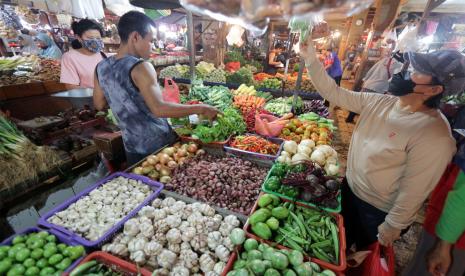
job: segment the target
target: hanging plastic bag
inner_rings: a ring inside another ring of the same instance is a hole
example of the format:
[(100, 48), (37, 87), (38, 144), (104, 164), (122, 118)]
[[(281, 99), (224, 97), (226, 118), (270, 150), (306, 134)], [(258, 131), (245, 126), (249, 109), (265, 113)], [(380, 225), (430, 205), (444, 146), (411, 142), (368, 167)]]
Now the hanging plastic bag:
[(395, 256), (393, 246), (385, 247), (376, 242), (368, 247), (368, 250), (371, 250), (372, 252), (365, 260), (361, 266), (361, 276), (395, 276)]
[(275, 137), (279, 136), (287, 121), (277, 117), (271, 115), (261, 114), (256, 114), (255, 117), (255, 132), (261, 135), (271, 137)]
[(180, 103), (180, 93), (179, 89), (177, 85), (172, 79), (166, 78), (165, 77), (164, 84), (164, 92), (162, 93), (163, 99), (164, 101), (169, 102), (176, 103)]

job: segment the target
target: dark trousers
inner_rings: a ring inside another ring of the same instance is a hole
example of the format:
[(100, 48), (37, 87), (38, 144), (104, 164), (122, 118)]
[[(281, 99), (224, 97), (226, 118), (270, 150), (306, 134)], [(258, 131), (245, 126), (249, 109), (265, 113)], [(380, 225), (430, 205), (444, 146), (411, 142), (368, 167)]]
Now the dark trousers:
[(341, 76), (333, 77), (333, 78), (338, 86), (342, 85), (341, 84), (342, 74)]
[(349, 248), (355, 243), (358, 250), (362, 249), (371, 244), (377, 241), (378, 226), (383, 223), (387, 214), (357, 197), (351, 190), (345, 180), (342, 189), (342, 213), (346, 232), (347, 248)]

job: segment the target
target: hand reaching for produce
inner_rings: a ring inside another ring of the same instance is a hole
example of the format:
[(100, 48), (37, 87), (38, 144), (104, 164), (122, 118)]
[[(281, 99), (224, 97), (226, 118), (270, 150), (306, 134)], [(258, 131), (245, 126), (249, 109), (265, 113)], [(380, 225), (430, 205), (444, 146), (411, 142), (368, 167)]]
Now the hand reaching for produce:
[(211, 121), (215, 119), (216, 118), (218, 114), (222, 114), (218, 109), (212, 106), (208, 105), (200, 104), (202, 105), (197, 105), (199, 106), (201, 111), (199, 115), (202, 115), (206, 117)]
[(378, 240), (380, 244), (387, 247), (388, 246), (392, 246), (393, 242), (400, 238), (401, 230), (393, 227), (386, 222), (385, 222), (378, 226)]

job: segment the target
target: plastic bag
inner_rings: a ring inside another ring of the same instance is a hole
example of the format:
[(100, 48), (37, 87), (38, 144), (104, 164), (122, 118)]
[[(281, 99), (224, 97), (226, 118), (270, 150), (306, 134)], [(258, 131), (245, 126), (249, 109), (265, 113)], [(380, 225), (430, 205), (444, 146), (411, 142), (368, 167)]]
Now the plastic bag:
[(261, 135), (271, 137), (275, 137), (279, 136), (287, 121), (286, 121), (271, 115), (261, 114), (256, 114), (255, 117), (255, 132)]
[(392, 246), (388, 247), (381, 246), (377, 241), (368, 247), (369, 250), (372, 250), (372, 253), (366, 258), (364, 262), (361, 266), (361, 276), (395, 276), (395, 257), (394, 250)]
[(176, 103), (180, 103), (180, 93), (179, 89), (177, 85), (172, 79), (166, 78), (165, 77), (164, 84), (164, 92), (162, 93), (163, 99), (164, 101), (169, 102)]

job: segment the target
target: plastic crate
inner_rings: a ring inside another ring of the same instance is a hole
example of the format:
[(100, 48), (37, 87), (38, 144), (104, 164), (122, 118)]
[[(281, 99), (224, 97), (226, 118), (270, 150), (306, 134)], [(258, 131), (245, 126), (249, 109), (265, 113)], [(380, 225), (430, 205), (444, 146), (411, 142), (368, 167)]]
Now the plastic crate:
[(124, 275), (129, 276), (134, 276), (139, 275), (146, 276), (150, 276), (153, 274), (146, 269), (139, 267), (135, 264), (126, 261), (105, 252), (99, 251), (95, 251), (87, 256), (76, 265), (78, 266), (88, 262), (94, 260), (105, 265), (109, 267), (114, 271), (116, 271)]
[(272, 176), (270, 176), (272, 168), (271, 168), (267, 175), (261, 188), (263, 192), (275, 195), (294, 202), (294, 201), (304, 205), (321, 209), (333, 213), (340, 213), (341, 211), (341, 192), (339, 191), (337, 196), (337, 200), (339, 204), (337, 208), (335, 209), (320, 206), (316, 204), (308, 202), (303, 200), (297, 199), (292, 198), (278, 192), (272, 191), (265, 188), (265, 182)]
[[(117, 172), (101, 180), (95, 184), (82, 191), (82, 192), (59, 205), (41, 217), (38, 222), (39, 225), (47, 229), (54, 234), (64, 236), (68, 241), (77, 243), (90, 248), (99, 247), (109, 240), (118, 229), (123, 226), (126, 221), (135, 215), (142, 207), (150, 202), (155, 198), (156, 198), (163, 188), (162, 184), (144, 176), (119, 172)], [(141, 181), (143, 183), (149, 185), (153, 192), (142, 202), (138, 206), (112, 227), (102, 236), (98, 239), (94, 241), (88, 240), (61, 226), (55, 225), (47, 221), (52, 216), (56, 213), (65, 209), (70, 205), (88, 194), (93, 190), (101, 186), (111, 180), (120, 176), (123, 177)]]
[(260, 137), (265, 139), (275, 144), (280, 145), (276, 155), (262, 154), (243, 150), (232, 147), (230, 145), (233, 139), (230, 139), (227, 145), (223, 146), (225, 151), (241, 158), (247, 160), (257, 163), (261, 163), (271, 167), (276, 158), (278, 158), (283, 146), (283, 140), (279, 138), (263, 137), (258, 135), (250, 134), (245, 135), (252, 135)]
[[(335, 213), (327, 213), (334, 218), (336, 222), (338, 227), (339, 249), (339, 264), (334, 264), (326, 262), (316, 258), (314, 258), (304, 254), (304, 259), (309, 260), (318, 264), (319, 265), (334, 271), (344, 272), (347, 267), (346, 252), (346, 244), (345, 231), (343, 219), (342, 215)], [(268, 240), (264, 240), (252, 233), (251, 229), (251, 225), (247, 221), (243, 228), (246, 233), (247, 237), (253, 238), (271, 245), (275, 245), (277, 248), (284, 249), (290, 249), (282, 245), (272, 241)], [(317, 209), (298, 202), (294, 202), (295, 204), (306, 208), (313, 209)], [(254, 205), (250, 214), (253, 214), (258, 208), (258, 199)], [(281, 200), (285, 202), (293, 202), (285, 198), (281, 197)], [(260, 197), (263, 193), (258, 196)]]
[[(35, 227), (31, 227), (33, 228), (28, 228), (18, 233), (11, 236), (3, 241), (0, 245), (4, 246), (5, 245), (10, 245), (15, 237), (19, 235), (25, 235), (31, 233), (43, 231), (45, 231), (51, 234), (55, 235), (60, 242), (70, 246), (75, 246), (80, 244), (69, 241), (64, 237), (58, 234), (53, 233), (50, 231), (42, 229)], [(84, 256), (82, 256), (74, 261), (65, 271), (65, 272), (69, 272), (77, 266), (84, 258)]]
[[(221, 274), (221, 276), (226, 276), (228, 272), (232, 271), (233, 270), (234, 264), (237, 259), (237, 253), (235, 252), (242, 252), (242, 246), (238, 246), (237, 248), (238, 249), (233, 251), (231, 255), (226, 264), (225, 268)], [(310, 260), (318, 264), (322, 270), (327, 269), (331, 270), (338, 276), (343, 276), (344, 274), (343, 272), (339, 271), (335, 271), (331, 268), (323, 264), (318, 263), (313, 260)], [(248, 237), (258, 241), (260, 242), (263, 241), (254, 237)], [(282, 249), (286, 249), (290, 250), (290, 249), (282, 247), (277, 247), (275, 248)], [(269, 244), (271, 243), (267, 242), (265, 242)], [(305, 260), (303, 261), (307, 261), (309, 260)]]

